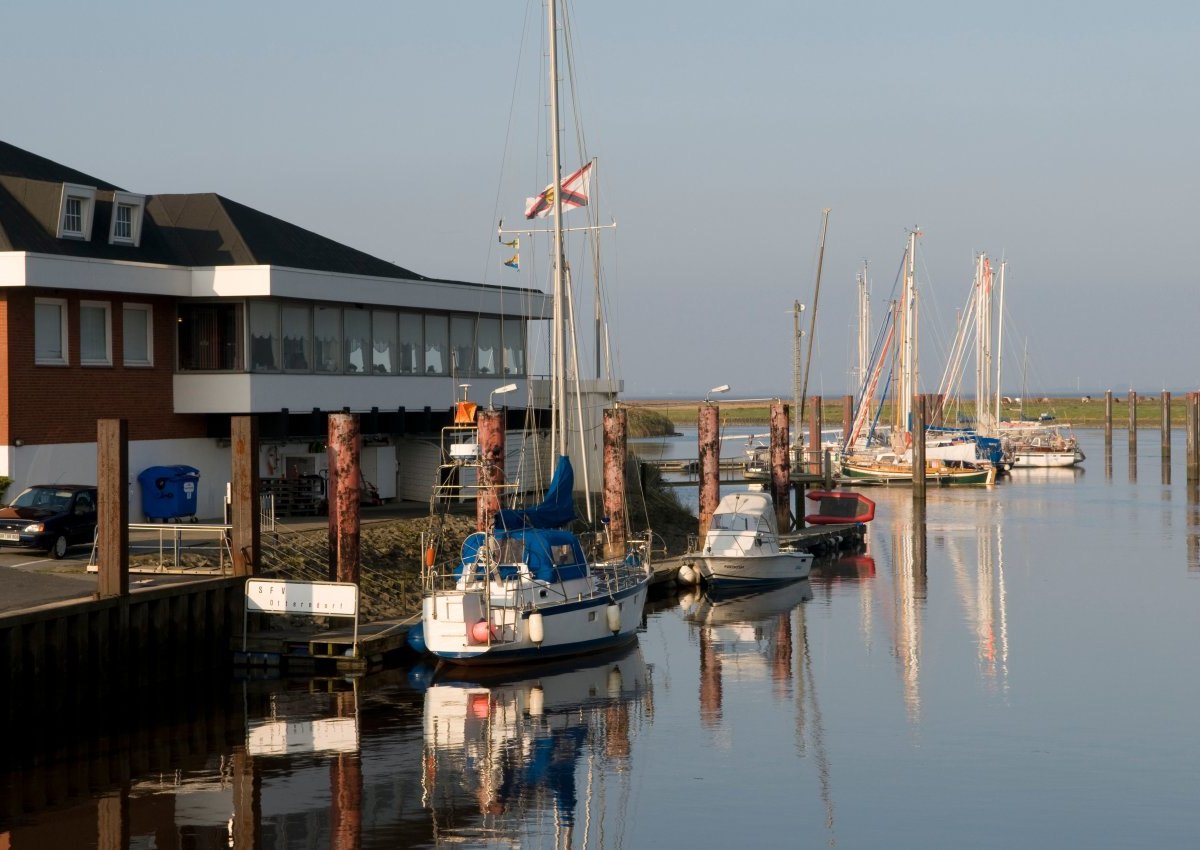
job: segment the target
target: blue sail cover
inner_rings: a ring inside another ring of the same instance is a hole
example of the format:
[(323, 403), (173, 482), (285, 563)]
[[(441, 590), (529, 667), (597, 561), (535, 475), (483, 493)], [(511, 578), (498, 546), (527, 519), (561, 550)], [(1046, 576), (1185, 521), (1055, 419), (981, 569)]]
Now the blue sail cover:
[(562, 528), (575, 519), (575, 512), (573, 498), (573, 471), (568, 457), (560, 456), (557, 461), (550, 486), (542, 503), (534, 507), (523, 509), (503, 509), (497, 512), (494, 525), (499, 529), (538, 528), (545, 529)]

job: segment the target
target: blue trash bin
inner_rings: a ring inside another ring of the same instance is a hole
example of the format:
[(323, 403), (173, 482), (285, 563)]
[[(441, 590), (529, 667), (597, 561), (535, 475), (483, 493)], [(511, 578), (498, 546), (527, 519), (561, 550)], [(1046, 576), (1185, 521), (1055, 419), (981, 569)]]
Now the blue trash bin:
[(199, 469), (184, 465), (150, 467), (140, 473), (138, 479), (142, 489), (142, 502), (143, 514), (147, 520), (161, 519), (165, 520), (195, 517), (197, 505)]

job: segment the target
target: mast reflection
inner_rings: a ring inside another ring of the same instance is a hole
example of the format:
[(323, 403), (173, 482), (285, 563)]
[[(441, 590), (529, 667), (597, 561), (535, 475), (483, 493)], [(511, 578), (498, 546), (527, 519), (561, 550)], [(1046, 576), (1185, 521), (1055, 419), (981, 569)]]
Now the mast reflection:
[[(620, 652), (514, 674), (525, 678), (481, 678), (482, 673), (460, 681), (438, 681), (425, 694), (422, 803), (431, 815), (434, 843), (438, 846), (476, 842), (522, 846), (552, 829), (554, 847), (569, 847), (578, 842), (603, 846), (604, 829), (619, 829), (625, 813), (604, 811), (604, 790), (595, 786), (610, 774), (628, 778), (636, 716), (650, 709), (651, 680), (639, 646)], [(581, 766), (587, 781), (582, 790), (576, 786)]]

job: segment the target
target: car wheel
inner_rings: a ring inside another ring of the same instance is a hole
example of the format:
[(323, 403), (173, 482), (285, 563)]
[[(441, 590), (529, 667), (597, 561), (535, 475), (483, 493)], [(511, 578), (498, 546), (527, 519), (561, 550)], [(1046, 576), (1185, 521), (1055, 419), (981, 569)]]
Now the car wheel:
[(55, 537), (53, 544), (48, 553), (51, 558), (56, 560), (61, 559), (65, 556), (69, 548), (67, 538), (61, 534)]

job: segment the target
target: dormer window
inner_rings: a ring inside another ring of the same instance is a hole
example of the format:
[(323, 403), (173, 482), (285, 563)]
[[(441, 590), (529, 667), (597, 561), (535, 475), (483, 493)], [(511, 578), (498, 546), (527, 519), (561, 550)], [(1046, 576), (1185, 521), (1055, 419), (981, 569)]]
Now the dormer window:
[(117, 191), (113, 195), (113, 213), (110, 226), (109, 244), (122, 244), (137, 247), (140, 242), (141, 228), (146, 196)]
[(60, 209), (59, 224), (57, 238), (90, 240), (96, 189), (92, 187), (64, 183)]

